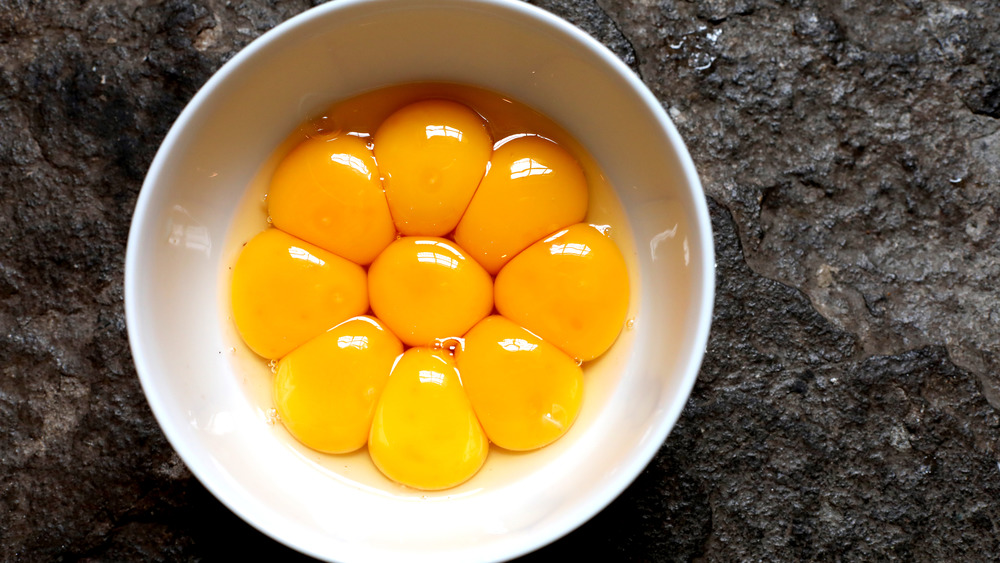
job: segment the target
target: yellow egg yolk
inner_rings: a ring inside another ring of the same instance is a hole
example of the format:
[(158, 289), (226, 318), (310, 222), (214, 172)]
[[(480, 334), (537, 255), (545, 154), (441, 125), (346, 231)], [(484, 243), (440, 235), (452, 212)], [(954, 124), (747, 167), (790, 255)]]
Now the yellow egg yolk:
[(480, 469), (488, 453), (489, 443), (464, 392), (454, 361), (448, 352), (426, 348), (412, 348), (403, 354), (394, 367), (377, 406), (369, 438), (369, 453), (376, 466), (388, 477), (398, 482), (418, 489), (435, 490), (453, 487), (469, 479)]
[(623, 256), (613, 241), (594, 227), (586, 224), (576, 224), (530, 246), (507, 264), (495, 279), (495, 298), (498, 311), (504, 316), (524, 327), (578, 360), (588, 361), (604, 353), (615, 341), (624, 323), (628, 307), (629, 291), (628, 274)]
[(395, 237), (395, 230), (372, 153), (363, 139), (353, 136), (342, 136), (331, 140), (309, 139), (302, 142), (281, 161), (272, 178), (267, 198), (269, 215), (277, 228), (361, 265), (368, 265)]
[(444, 100), (425, 100), (408, 105), (389, 116), (374, 134), (375, 155), (384, 181), (386, 197), (397, 228), (403, 235), (443, 236), (454, 230), (484, 175), (492, 149), (492, 141), (482, 117), (464, 105)]
[(500, 447), (512, 450), (531, 450), (547, 445), (560, 437), (569, 429), (579, 412), (583, 390), (582, 369), (572, 358), (523, 328), (500, 316), (490, 316), (479, 323), (465, 336), (463, 346), (456, 351), (456, 360), (466, 393), (489, 439)]
[(233, 318), (241, 337), (254, 352), (266, 358), (278, 359), (308, 340), (349, 318), (365, 313), (369, 307), (365, 272), (360, 266), (277, 229), (267, 229), (248, 242), (241, 252), (234, 267), (231, 291)]
[(368, 274), (369, 293), (373, 312), (405, 343), (412, 346), (431, 346), (439, 339), (461, 336), (492, 311), (493, 303), (492, 279), (486, 271), (452, 242), (441, 238), (425, 237), (404, 237), (389, 245), (370, 267)]
[(490, 167), (455, 232), (455, 241), (492, 274), (496, 274), (508, 261), (525, 248), (543, 237), (584, 219), (588, 205), (588, 187), (583, 171), (574, 158), (552, 141), (536, 136), (523, 136), (506, 142), (495, 150), (490, 162)]
[(401, 342), (376, 319), (369, 317), (355, 317), (344, 322), (297, 348), (278, 362), (274, 382), (274, 399), (281, 421), (293, 436), (308, 447), (325, 453), (347, 453), (365, 446), (376, 404), (388, 379), (390, 370), (395, 360), (403, 351)]

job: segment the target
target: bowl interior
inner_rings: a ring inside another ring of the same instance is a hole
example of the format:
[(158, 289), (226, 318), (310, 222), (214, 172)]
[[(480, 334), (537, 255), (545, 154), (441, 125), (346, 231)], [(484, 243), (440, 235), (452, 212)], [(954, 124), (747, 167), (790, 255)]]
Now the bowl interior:
[[(340, 560), (396, 558), (469, 561), (509, 558), (541, 546), (584, 522), (622, 491), (650, 460), (682, 410), (704, 352), (714, 288), (712, 242), (703, 196), (689, 156), (659, 104), (615, 57), (577, 29), (531, 6), (507, 2), (348, 0), (321, 6), (276, 28), (236, 56), (199, 92), (167, 136), (144, 184), (130, 235), (126, 267), (126, 313), (136, 366), (152, 409), (174, 447), (198, 478), (236, 513), (274, 538), (317, 557)], [(588, 150), (616, 190), (631, 233), (624, 245), (631, 261), (635, 324), (628, 341), (605, 366), (615, 374), (581, 429), (535, 456), (511, 456), (510, 471), (499, 470), (475, 484), (441, 494), (421, 495), (365, 484), (363, 479), (338, 479), (330, 467), (311, 462), (309, 452), (291, 446), (253, 398), (254, 372), (235, 353), (226, 297), (234, 229), (261, 168), (292, 130), (334, 101), (393, 84), (429, 81), (469, 84), (510, 95), (554, 119)]]

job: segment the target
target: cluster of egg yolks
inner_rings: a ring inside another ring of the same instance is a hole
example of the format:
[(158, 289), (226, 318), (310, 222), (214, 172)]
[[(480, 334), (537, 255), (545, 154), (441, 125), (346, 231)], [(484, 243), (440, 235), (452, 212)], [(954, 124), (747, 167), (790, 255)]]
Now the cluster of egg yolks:
[[(254, 352), (277, 361), (273, 393), (282, 423), (299, 442), (324, 453), (347, 453), (366, 445), (374, 464), (390, 479), (419, 489), (434, 490), (456, 486), (474, 475), (485, 461), (490, 441), (508, 450), (533, 450), (555, 441), (569, 429), (579, 412), (583, 391), (581, 361), (596, 358), (612, 345), (624, 323), (628, 302), (628, 275), (618, 247), (597, 228), (583, 223), (588, 203), (587, 183), (579, 164), (555, 142), (533, 135), (512, 136), (494, 148), (483, 118), (467, 107), (451, 101), (429, 100), (408, 105), (387, 118), (375, 132), (371, 145), (356, 135), (302, 141), (278, 166), (269, 189), (268, 208), (274, 226), (250, 240), (234, 266), (232, 289), (233, 316), (242, 337)], [(465, 337), (453, 354), (441, 343)]]

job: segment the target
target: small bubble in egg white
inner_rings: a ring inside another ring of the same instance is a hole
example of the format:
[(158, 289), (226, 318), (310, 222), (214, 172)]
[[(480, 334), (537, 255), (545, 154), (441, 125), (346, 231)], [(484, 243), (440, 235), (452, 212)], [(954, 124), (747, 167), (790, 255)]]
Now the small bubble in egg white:
[(276, 365), (277, 367), (277, 360), (272, 359), (268, 364), (269, 367), (272, 374), (276, 374), (277, 372)]
[(442, 348), (446, 349), (453, 354), (459, 350), (464, 350), (464, 339), (460, 337), (448, 337), (436, 339), (434, 346), (436, 348)]
[(626, 323), (626, 328), (627, 330), (631, 330), (633, 329), (635, 324), (635, 320), (633, 319), (629, 319)]
[(333, 119), (328, 116), (324, 115), (310, 121), (303, 127), (303, 132), (306, 137), (320, 140), (333, 138), (339, 136), (341, 132), (340, 128), (336, 124)]
[(280, 421), (280, 417), (276, 408), (269, 408), (265, 413), (267, 425), (273, 425)]

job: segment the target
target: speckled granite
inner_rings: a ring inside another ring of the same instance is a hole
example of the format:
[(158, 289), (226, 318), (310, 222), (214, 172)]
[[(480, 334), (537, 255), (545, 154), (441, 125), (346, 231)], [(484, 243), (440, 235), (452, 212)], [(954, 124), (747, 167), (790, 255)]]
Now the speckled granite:
[[(527, 559), (580, 555), (630, 560), (992, 560), (1000, 554), (1000, 246), (1000, 9), (992, 0), (879, 2), (804, 0), (592, 1), (544, 0), (537, 3), (588, 30), (636, 69), (676, 120), (702, 175), (709, 198), (718, 254), (718, 300), (707, 360), (682, 419), (652, 464), (616, 502), (581, 529)], [(239, 556), (298, 558), (233, 516), (196, 482), (167, 444), (148, 410), (131, 365), (122, 311), (122, 266), (128, 223), (143, 176), (161, 139), (186, 102), (215, 69), (256, 36), (310, 5), (300, 1), (39, 2), (0, 0), (0, 560), (221, 560)]]

